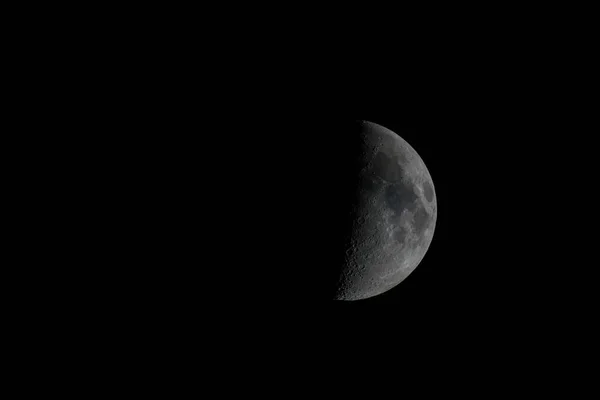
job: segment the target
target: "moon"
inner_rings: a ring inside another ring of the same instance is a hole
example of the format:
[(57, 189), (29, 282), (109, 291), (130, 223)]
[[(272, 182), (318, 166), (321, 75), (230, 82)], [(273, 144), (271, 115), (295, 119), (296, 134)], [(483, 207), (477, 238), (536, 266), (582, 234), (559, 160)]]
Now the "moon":
[(437, 200), (432, 178), (425, 164), (414, 148), (394, 132), (375, 123), (358, 120), (361, 145), (356, 196), (353, 207), (352, 227), (346, 242), (344, 260), (335, 281), (334, 299), (348, 301), (366, 299), (388, 291), (404, 280), (421, 262), (428, 250), (434, 233), (437, 216)]

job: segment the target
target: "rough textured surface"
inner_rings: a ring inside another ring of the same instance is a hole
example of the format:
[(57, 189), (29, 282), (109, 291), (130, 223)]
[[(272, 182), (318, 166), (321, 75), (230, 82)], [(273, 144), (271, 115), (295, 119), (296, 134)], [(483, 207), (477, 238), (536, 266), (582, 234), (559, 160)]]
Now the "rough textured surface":
[(437, 214), (437, 204), (433, 182), (425, 165), (414, 149), (400, 137), (388, 129), (369, 122), (362, 122), (363, 158), (362, 162), (364, 166), (360, 171), (358, 200), (354, 209), (355, 218), (345, 255), (345, 263), (339, 276), (335, 298), (339, 300), (358, 300), (374, 296), (393, 288), (408, 276), (418, 265), (428, 249), (434, 232)]

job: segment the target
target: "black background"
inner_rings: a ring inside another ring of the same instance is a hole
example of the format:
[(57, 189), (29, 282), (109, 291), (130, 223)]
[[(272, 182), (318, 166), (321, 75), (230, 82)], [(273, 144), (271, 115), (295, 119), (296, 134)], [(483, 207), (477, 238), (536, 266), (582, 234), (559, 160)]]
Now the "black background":
[[(227, 93), (236, 100), (193, 124), (186, 138), (171, 143), (171, 154), (164, 160), (165, 186), (158, 198), (165, 200), (168, 229), (159, 235), (168, 241), (150, 249), (151, 255), (160, 250), (162, 257), (150, 257), (155, 275), (150, 279), (164, 292), (150, 297), (177, 314), (203, 312), (237, 316), (260, 315), (271, 322), (311, 315), (309, 322), (330, 315), (381, 315), (381, 320), (403, 329), (407, 321), (418, 321), (419, 326), (442, 323), (474, 325), (502, 320), (525, 321), (536, 315), (554, 313), (561, 299), (549, 293), (556, 261), (537, 251), (543, 241), (539, 226), (541, 206), (536, 196), (540, 189), (538, 158), (531, 155), (531, 144), (537, 142), (539, 133), (509, 111), (500, 102), (457, 94), (435, 102), (423, 101), (422, 97), (403, 96), (401, 90), (391, 85), (376, 85), (335, 92), (318, 86), (277, 88), (263, 83)], [(329, 267), (337, 261), (340, 238), (344, 235), (344, 185), (338, 186), (346, 171), (336, 170), (336, 162), (346, 151), (344, 127), (357, 118), (372, 121), (395, 131), (413, 146), (425, 162), (433, 178), (438, 202), (438, 218), (432, 243), (420, 266), (399, 286), (374, 298), (352, 302), (334, 302), (325, 298)], [(384, 317), (389, 312), (398, 314), (398, 320)], [(181, 129), (191, 127), (187, 119)]]
[[(395, 85), (395, 81), (350, 82), (347, 76), (335, 81), (314, 74), (308, 80), (278, 80), (278, 75), (245, 72), (242, 76), (232, 75), (198, 94), (202, 102), (188, 96), (166, 96), (144, 112), (150, 122), (148, 134), (139, 142), (153, 151), (139, 154), (148, 157), (134, 185), (140, 185), (139, 177), (148, 176), (153, 195), (146, 198), (159, 212), (146, 222), (164, 243), (148, 248), (152, 266), (143, 274), (165, 294), (151, 297), (188, 311), (195, 308), (242, 310), (292, 316), (295, 310), (375, 310), (388, 306), (419, 318), (444, 318), (468, 321), (508, 314), (525, 318), (530, 307), (535, 307), (552, 266), (534, 250), (540, 241), (539, 210), (544, 207), (536, 197), (540, 189), (539, 175), (545, 168), (537, 154), (543, 150), (543, 137), (547, 134), (534, 126), (536, 110), (530, 107), (525, 117), (522, 110), (528, 106), (496, 86), (485, 88), (486, 96), (466, 85), (438, 86), (435, 80), (426, 86)], [(352, 151), (352, 140), (346, 140), (346, 130), (356, 118), (374, 122), (399, 134), (419, 153), (432, 175), (438, 200), (438, 217), (431, 247), (418, 268), (396, 288), (374, 298), (355, 302), (333, 302), (325, 300), (328, 265), (335, 262), (338, 238), (344, 235), (344, 199), (352, 174), (339, 169), (339, 161)]]
[[(579, 126), (572, 87), (589, 87), (576, 79), (584, 62), (574, 62), (577, 53), (592, 54), (561, 34), (551, 37), (533, 25), (531, 40), (505, 38), (513, 25), (502, 23), (493, 35), (480, 35), (480, 29), (465, 29), (463, 38), (436, 32), (424, 46), (417, 40), (428, 34), (426, 25), (401, 31), (398, 20), (389, 25), (390, 33), (354, 23), (350, 34), (332, 29), (330, 40), (317, 33), (307, 41), (307, 22), (287, 36), (266, 25), (236, 30), (222, 24), (214, 28), (190, 12), (190, 24), (174, 18), (171, 25), (149, 17), (148, 28), (138, 28), (139, 17), (123, 17), (126, 33), (102, 23), (92, 39), (67, 28), (65, 37), (82, 38), (82, 43), (72, 47), (67, 40), (52, 41), (51, 50), (37, 61), (52, 83), (37, 100), (60, 105), (42, 131), (73, 129), (75, 141), (69, 138), (60, 146), (79, 157), (59, 175), (75, 193), (58, 190), (57, 198), (76, 213), (77, 225), (66, 227), (75, 238), (62, 242), (56, 268), (45, 261), (40, 266), (60, 284), (41, 282), (65, 304), (44, 304), (53, 320), (39, 330), (45, 333), (60, 324), (59, 314), (74, 326), (66, 340), (91, 332), (96, 337), (84, 346), (111, 350), (154, 365), (163, 353), (181, 355), (187, 374), (202, 362), (210, 372), (246, 376), (262, 388), (283, 375), (302, 377), (301, 388), (319, 368), (335, 387), (356, 387), (346, 372), (358, 371), (370, 394), (384, 382), (409, 383), (411, 372), (428, 380), (420, 389), (474, 386), (489, 379), (488, 392), (518, 380), (528, 381), (539, 363), (562, 373), (577, 363), (554, 365), (557, 355), (571, 354), (595, 316), (585, 272), (595, 269), (592, 261), (578, 259), (588, 232), (565, 225), (572, 220), (587, 222), (595, 204), (587, 202), (588, 186), (578, 186), (582, 148), (588, 145), (574, 133), (596, 133)], [(434, 239), (420, 266), (399, 286), (370, 300), (338, 303), (325, 299), (323, 273), (336, 258), (336, 242), (345, 228), (343, 200), (352, 181), (336, 161), (352, 146), (345, 137), (347, 122), (366, 119), (391, 129), (410, 143), (427, 164), (436, 188), (438, 213)], [(455, 371), (448, 386), (430, 378), (438, 370), (442, 376)], [(368, 42), (359, 41), (369, 29), (380, 37)], [(554, 387), (543, 374), (539, 387)], [(74, 261), (74, 268), (62, 268), (64, 258)], [(263, 360), (276, 374), (258, 369)], [(512, 376), (513, 367), (524, 370), (519, 377)], [(292, 364), (303, 369), (299, 374), (287, 367)], [(468, 374), (460, 367), (468, 356)], [(378, 48), (382, 36), (392, 40)]]
[[(118, 91), (108, 93), (102, 112), (123, 118), (106, 125), (127, 167), (114, 169), (120, 185), (118, 202), (120, 247), (127, 252), (106, 274), (131, 307), (127, 313), (185, 322), (190, 315), (214, 316), (233, 321), (259, 320), (267, 327), (287, 321), (303, 321), (317, 327), (341, 318), (340, 328), (354, 318), (359, 327), (389, 325), (396, 333), (418, 329), (445, 329), (500, 325), (514, 327), (563, 312), (577, 275), (565, 276), (564, 250), (571, 244), (570, 232), (555, 228), (557, 221), (571, 218), (570, 191), (563, 176), (568, 141), (556, 139), (571, 122), (556, 106), (557, 91), (534, 64), (513, 70), (477, 62), (466, 54), (440, 54), (432, 59), (370, 56), (374, 50), (352, 52), (348, 58), (330, 57), (329, 48), (309, 50), (309, 56), (295, 51), (254, 50), (240, 39), (241, 52), (225, 46), (207, 52), (201, 64), (175, 57), (191, 53), (169, 46), (173, 56), (147, 63), (136, 60), (120, 76)], [(359, 119), (377, 123), (399, 134), (419, 153), (430, 171), (436, 190), (438, 209), (436, 228), (431, 246), (418, 268), (396, 288), (371, 299), (353, 302), (334, 302), (324, 298), (328, 279), (320, 279), (337, 257), (334, 243), (344, 231), (343, 200), (352, 178), (345, 180), (336, 160), (349, 153), (345, 135), (347, 123)]]
[[(164, 131), (179, 130), (166, 141), (158, 123), (153, 126), (160, 139), (148, 165), (156, 165), (157, 155), (166, 155), (155, 170), (163, 178), (147, 182), (153, 191), (152, 212), (142, 215), (149, 241), (140, 241), (139, 259), (132, 258), (129, 268), (136, 271), (122, 287), (134, 300), (130, 315), (162, 321), (165, 326), (188, 326), (232, 338), (270, 344), (289, 339), (290, 343), (319, 343), (313, 351), (326, 351), (361, 336), (377, 343), (413, 342), (416, 347), (438, 345), (447, 350), (460, 343), (470, 346), (491, 339), (495, 350), (502, 351), (506, 338), (539, 334), (540, 326), (577, 315), (577, 309), (572, 309), (575, 275), (565, 276), (562, 246), (570, 241), (562, 231), (555, 237), (547, 216), (561, 213), (566, 189), (543, 178), (549, 173), (545, 144), (553, 139), (547, 124), (538, 125), (539, 118), (550, 118), (543, 109), (530, 107), (527, 116), (520, 113), (522, 102), (508, 95), (481, 97), (463, 88), (439, 88), (418, 96), (388, 83), (329, 87), (313, 85), (250, 84), (229, 80), (231, 90), (211, 92), (210, 105), (197, 104), (205, 117), (198, 119), (188, 107), (174, 107), (164, 124)], [(375, 122), (401, 135), (421, 156), (433, 177), (438, 203), (436, 229), (429, 250), (416, 270), (394, 289), (370, 299), (351, 302), (331, 301), (326, 296), (330, 266), (339, 259), (339, 241), (345, 230), (343, 212), (345, 189), (328, 175), (344, 177), (336, 162), (352, 144), (345, 143), (345, 127), (356, 118)], [(539, 196), (550, 191), (551, 202)]]

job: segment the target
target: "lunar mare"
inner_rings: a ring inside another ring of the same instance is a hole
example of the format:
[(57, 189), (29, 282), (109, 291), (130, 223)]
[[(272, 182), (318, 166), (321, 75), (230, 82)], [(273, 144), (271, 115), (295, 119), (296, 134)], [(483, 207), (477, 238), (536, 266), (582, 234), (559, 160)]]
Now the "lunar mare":
[(407, 142), (390, 130), (373, 123), (362, 121), (361, 139), (363, 143), (363, 167), (359, 174), (359, 190), (351, 236), (345, 252), (345, 262), (339, 277), (335, 299), (342, 300), (359, 300), (378, 295), (394, 287), (404, 280), (420, 263), (429, 247), (434, 233), (437, 215), (437, 201), (431, 176), (423, 161), (417, 153)]

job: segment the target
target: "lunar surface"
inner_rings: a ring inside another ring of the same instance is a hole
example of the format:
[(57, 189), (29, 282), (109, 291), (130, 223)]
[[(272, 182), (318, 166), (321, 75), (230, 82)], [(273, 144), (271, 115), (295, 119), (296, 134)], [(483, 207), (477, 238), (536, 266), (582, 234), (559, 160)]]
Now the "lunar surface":
[(361, 155), (357, 197), (353, 207), (353, 225), (346, 243), (345, 258), (335, 285), (335, 300), (360, 300), (386, 292), (400, 283), (418, 266), (428, 250), (434, 233), (437, 214), (436, 194), (430, 174), (417, 152), (403, 139), (392, 131), (374, 123), (362, 121), (360, 125)]

